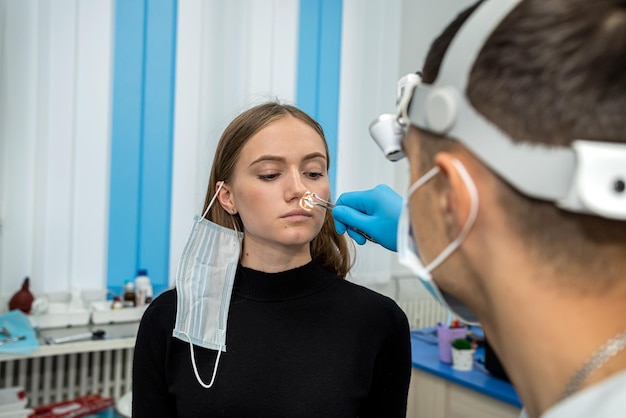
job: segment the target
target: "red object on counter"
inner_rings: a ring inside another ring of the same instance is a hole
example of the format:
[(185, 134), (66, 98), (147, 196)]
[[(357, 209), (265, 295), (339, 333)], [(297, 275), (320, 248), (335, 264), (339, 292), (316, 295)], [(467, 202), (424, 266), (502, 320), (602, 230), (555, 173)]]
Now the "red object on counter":
[(31, 309), (34, 298), (33, 294), (29, 291), (29, 277), (26, 277), (23, 282), (21, 289), (12, 296), (9, 302), (9, 310), (19, 309), (20, 310), (27, 314), (30, 314)]
[(115, 403), (113, 398), (104, 397), (99, 394), (90, 394), (71, 400), (42, 406), (35, 408), (33, 413), (28, 416), (28, 418), (77, 418), (95, 412), (101, 411), (113, 406)]

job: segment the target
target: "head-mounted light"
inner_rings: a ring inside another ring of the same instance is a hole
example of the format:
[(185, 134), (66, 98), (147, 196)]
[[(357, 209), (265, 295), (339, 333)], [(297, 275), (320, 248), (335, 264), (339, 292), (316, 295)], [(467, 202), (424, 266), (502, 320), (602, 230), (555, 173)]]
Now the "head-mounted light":
[(570, 147), (514, 142), (511, 137), (476, 111), (465, 95), (471, 70), (487, 39), (506, 16), (519, 4), (522, 0), (486, 0), (476, 9), (454, 37), (443, 59), (437, 80), (429, 85), (421, 83), (419, 75), (412, 74), (399, 81), (398, 88), (397, 114), (381, 116), (370, 125), (370, 133), (389, 160), (396, 161), (404, 156), (401, 143), (410, 123), (424, 130), (456, 139), (518, 191), (530, 197), (550, 201), (564, 210), (626, 221), (626, 144), (575, 139)]
[(409, 74), (398, 81), (397, 88), (397, 104), (398, 114), (384, 114), (380, 116), (370, 124), (369, 128), (370, 134), (378, 146), (379, 146), (388, 160), (397, 161), (405, 157), (402, 147), (402, 140), (410, 123), (410, 121), (406, 111), (411, 100), (415, 89), (421, 81), (421, 73)]

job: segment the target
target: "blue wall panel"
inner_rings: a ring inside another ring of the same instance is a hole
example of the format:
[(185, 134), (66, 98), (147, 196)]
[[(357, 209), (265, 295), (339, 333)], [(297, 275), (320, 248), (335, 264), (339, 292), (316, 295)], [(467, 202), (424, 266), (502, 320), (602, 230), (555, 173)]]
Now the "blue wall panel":
[(331, 167), (329, 175), (334, 196), (337, 156), (337, 144), (339, 109), (339, 86), (341, 62), (342, 21), (343, 0), (301, 0), (299, 16), (298, 66), (297, 83), (297, 97), (296, 101), (299, 107), (316, 119), (323, 126), (328, 143), (331, 161)]
[(168, 285), (169, 259), (171, 199), (174, 100), (176, 21), (176, 2), (172, 0), (149, 1), (147, 10), (145, 59), (146, 67), (144, 82), (144, 103), (142, 163), (142, 180), (139, 227), (139, 248), (137, 268), (147, 268), (152, 281), (157, 285)]
[(139, 240), (139, 198), (141, 183), (141, 162), (143, 126), (143, 98), (145, 6), (143, 1), (117, 1), (115, 9), (115, 28), (113, 78), (113, 96), (111, 140), (110, 192), (107, 282), (109, 286), (121, 286), (125, 280), (132, 279), (137, 262), (136, 257)]
[(133, 279), (138, 268), (146, 268), (156, 288), (168, 285), (170, 211), (173, 134), (176, 25), (177, 0), (120, 0), (116, 2), (115, 21), (111, 162), (108, 262), (108, 286), (118, 292), (125, 281)]

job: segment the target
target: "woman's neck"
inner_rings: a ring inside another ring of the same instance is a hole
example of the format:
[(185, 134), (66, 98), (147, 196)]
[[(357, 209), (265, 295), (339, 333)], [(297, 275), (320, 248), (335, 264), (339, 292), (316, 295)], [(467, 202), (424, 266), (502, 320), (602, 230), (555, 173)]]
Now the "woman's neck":
[(272, 273), (281, 272), (302, 266), (308, 263), (312, 260), (309, 244), (289, 246), (261, 245), (257, 243), (244, 240), (240, 262), (242, 266), (263, 272)]

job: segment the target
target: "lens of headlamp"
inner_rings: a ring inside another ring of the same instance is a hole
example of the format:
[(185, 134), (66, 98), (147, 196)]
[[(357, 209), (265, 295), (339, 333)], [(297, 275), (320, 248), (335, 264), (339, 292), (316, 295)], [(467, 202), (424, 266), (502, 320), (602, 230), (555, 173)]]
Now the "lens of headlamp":
[(387, 158), (391, 161), (397, 161), (403, 158), (405, 155), (402, 149), (402, 139), (405, 133), (403, 127), (398, 123), (396, 114), (383, 114), (371, 123), (369, 128), (370, 134)]

